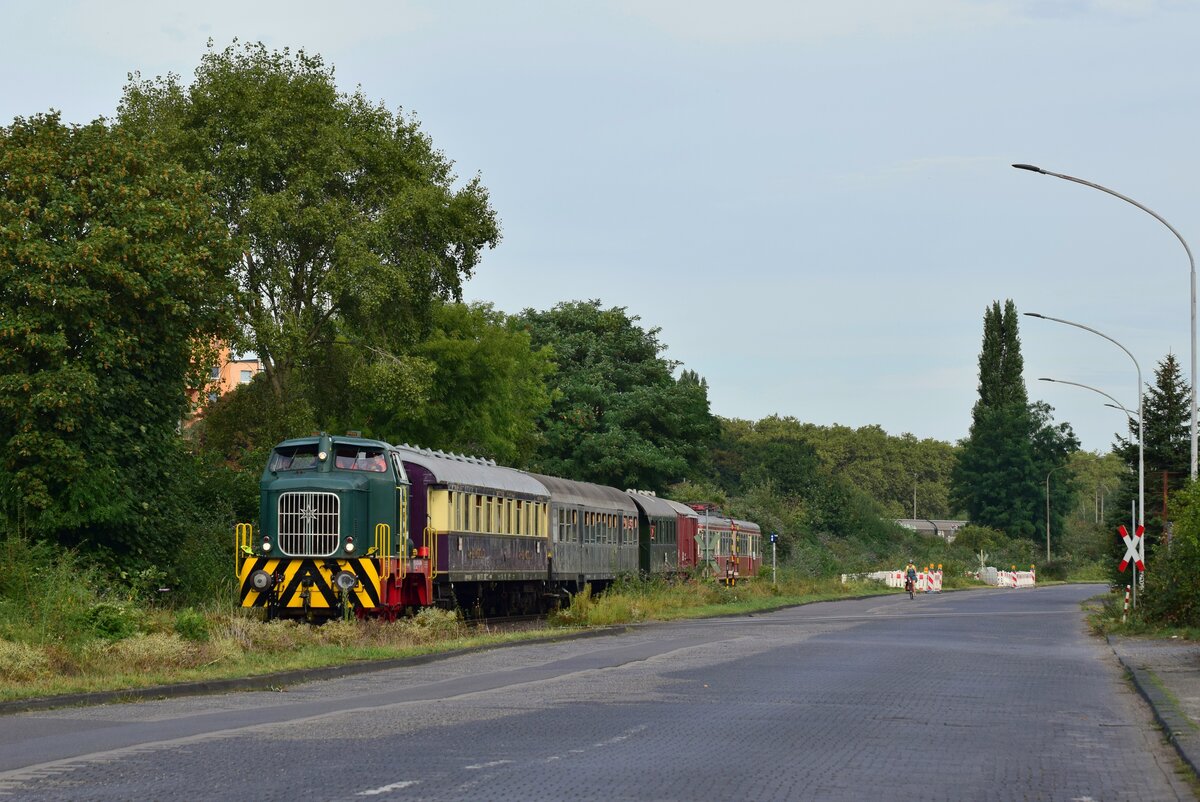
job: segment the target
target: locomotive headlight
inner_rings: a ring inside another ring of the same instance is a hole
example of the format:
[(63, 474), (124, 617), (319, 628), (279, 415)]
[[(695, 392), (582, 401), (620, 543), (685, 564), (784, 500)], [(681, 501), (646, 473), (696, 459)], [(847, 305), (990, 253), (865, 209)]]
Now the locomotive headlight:
[(263, 570), (256, 570), (251, 574), (250, 579), (251, 584), (256, 591), (262, 592), (268, 589), (274, 584), (274, 580), (271, 574)]
[(344, 591), (348, 591), (357, 586), (358, 582), (356, 575), (348, 571), (342, 570), (337, 573), (334, 577), (334, 581), (338, 588)]
[(272, 548), (272, 545), (269, 539), (264, 539), (262, 543), (261, 548), (264, 553), (270, 552)]
[(344, 546), (344, 550), (346, 554), (352, 554), (355, 550), (355, 545), (352, 537), (347, 537)]
[(321, 451), (317, 454), (319, 461), (323, 462), (327, 459), (328, 455), (325, 451)]

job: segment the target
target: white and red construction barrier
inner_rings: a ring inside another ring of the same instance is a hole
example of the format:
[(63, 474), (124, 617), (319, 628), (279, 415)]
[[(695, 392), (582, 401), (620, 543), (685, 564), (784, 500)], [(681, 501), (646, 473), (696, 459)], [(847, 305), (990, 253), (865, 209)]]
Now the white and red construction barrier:
[(996, 585), (999, 587), (1020, 588), (1031, 587), (1036, 587), (1036, 574), (1034, 570), (1028, 571), (998, 571)]
[[(1003, 588), (1023, 588), (1036, 587), (1036, 568), (1032, 565), (1028, 571), (1000, 571), (990, 567), (979, 571), (975, 576), (986, 583)], [(894, 570), (848, 575), (842, 575), (843, 584), (853, 580), (871, 580), (884, 582), (888, 587), (902, 589), (905, 583), (905, 570)], [(942, 592), (943, 572), (941, 566), (928, 566), (918, 570), (915, 591), (920, 592)]]

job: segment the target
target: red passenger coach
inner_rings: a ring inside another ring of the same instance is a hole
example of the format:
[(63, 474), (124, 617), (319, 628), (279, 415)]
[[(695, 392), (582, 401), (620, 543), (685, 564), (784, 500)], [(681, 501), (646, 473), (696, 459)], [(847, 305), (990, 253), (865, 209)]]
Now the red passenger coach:
[(676, 532), (678, 551), (678, 569), (683, 572), (691, 571), (699, 565), (699, 553), (696, 541), (700, 518), (696, 511), (682, 503), (667, 499), (662, 499), (678, 513), (678, 519)]
[(710, 508), (702, 508), (693, 512), (697, 517), (697, 529), (694, 539), (696, 562), (707, 574), (728, 581), (751, 578), (756, 575), (762, 564), (762, 540), (760, 527), (752, 522), (729, 518)]

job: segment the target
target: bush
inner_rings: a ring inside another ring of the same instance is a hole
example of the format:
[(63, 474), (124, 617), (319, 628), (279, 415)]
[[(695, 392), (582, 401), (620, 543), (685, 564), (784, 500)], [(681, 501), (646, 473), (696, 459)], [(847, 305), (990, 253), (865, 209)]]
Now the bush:
[(186, 609), (176, 613), (174, 624), (174, 630), (182, 639), (196, 643), (208, 642), (210, 636), (208, 620), (204, 614), (191, 609)]
[(956, 547), (964, 548), (976, 554), (981, 551), (989, 552), (1008, 544), (1008, 538), (1000, 531), (990, 527), (974, 524), (968, 524), (960, 529), (957, 534), (954, 543)]
[(99, 600), (83, 612), (80, 618), (85, 631), (100, 639), (114, 641), (130, 637), (138, 633), (141, 627), (142, 619), (140, 612), (120, 603)]
[(1063, 581), (1067, 580), (1071, 569), (1071, 562), (1063, 560), (1053, 560), (1037, 567), (1037, 575), (1039, 580), (1044, 580)]
[(427, 635), (439, 635), (456, 636), (462, 633), (462, 621), (457, 612), (430, 607), (422, 609), (411, 620), (411, 628)]
[(1196, 570), (1200, 563), (1200, 539), (1192, 537), (1177, 537), (1169, 549), (1158, 548), (1153, 569), (1146, 572), (1146, 587), (1144, 595), (1139, 597), (1139, 605), (1142, 616), (1148, 620), (1167, 625), (1181, 627), (1200, 627), (1200, 571)]

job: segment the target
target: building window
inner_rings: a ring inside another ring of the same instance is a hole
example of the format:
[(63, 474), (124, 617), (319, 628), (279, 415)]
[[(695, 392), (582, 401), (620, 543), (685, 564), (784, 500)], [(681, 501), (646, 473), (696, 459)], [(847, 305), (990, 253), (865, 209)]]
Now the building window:
[(240, 384), (246, 384), (250, 382), (252, 375), (252, 371), (248, 369), (240, 370)]
[(221, 376), (221, 372), (220, 367), (215, 366), (211, 368), (210, 377), (211, 380), (219, 380)]

